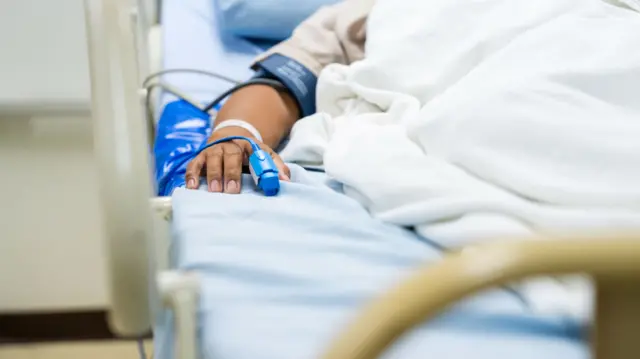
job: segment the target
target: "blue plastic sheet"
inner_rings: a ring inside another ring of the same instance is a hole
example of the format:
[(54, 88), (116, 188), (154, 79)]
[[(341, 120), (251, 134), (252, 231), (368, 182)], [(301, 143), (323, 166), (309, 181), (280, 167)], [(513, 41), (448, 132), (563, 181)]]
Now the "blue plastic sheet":
[(188, 160), (178, 168), (173, 170), (174, 166), (186, 157), (192, 157), (208, 138), (211, 132), (210, 119), (208, 114), (195, 107), (183, 100), (177, 100), (166, 105), (158, 122), (154, 148), (155, 162), (155, 175), (159, 196), (169, 196), (175, 188), (185, 185), (185, 174)]

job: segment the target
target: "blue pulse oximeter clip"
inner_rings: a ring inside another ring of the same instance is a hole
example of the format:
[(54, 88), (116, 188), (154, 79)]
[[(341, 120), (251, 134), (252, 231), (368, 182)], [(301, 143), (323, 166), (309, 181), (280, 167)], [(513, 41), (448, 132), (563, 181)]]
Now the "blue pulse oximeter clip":
[(204, 150), (219, 143), (235, 140), (243, 140), (249, 142), (252, 148), (253, 152), (249, 158), (249, 167), (251, 175), (256, 186), (261, 191), (267, 196), (274, 196), (278, 194), (280, 189), (278, 170), (271, 156), (259, 147), (256, 142), (249, 138), (241, 136), (229, 136), (207, 144), (199, 149), (194, 155), (194, 157)]
[(261, 149), (256, 150), (254, 149), (253, 153), (249, 158), (249, 165), (250, 173), (257, 187), (267, 196), (274, 196), (278, 194), (280, 187), (278, 171), (274, 162), (270, 155)]

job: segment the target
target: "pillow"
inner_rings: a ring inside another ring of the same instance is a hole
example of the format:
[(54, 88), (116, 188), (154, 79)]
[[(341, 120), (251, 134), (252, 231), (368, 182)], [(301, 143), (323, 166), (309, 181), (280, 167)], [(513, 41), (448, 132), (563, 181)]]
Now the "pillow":
[(220, 25), (223, 32), (238, 36), (260, 39), (280, 41), (289, 37), (296, 26), (322, 6), (336, 3), (342, 0), (213, 0)]

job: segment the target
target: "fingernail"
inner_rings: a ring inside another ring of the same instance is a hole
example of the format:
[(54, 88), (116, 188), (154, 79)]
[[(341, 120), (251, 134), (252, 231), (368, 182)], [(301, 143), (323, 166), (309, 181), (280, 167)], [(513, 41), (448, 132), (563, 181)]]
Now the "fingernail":
[(221, 185), (219, 181), (217, 180), (212, 180), (210, 184), (210, 191), (213, 192), (220, 192), (221, 190)]
[(287, 175), (283, 173), (282, 176), (283, 180), (286, 181), (290, 181), (290, 177)]
[(236, 181), (234, 180), (230, 180), (232, 181), (227, 182), (225, 189), (225, 193), (237, 193), (238, 191), (238, 185)]
[(191, 189), (195, 189), (196, 184), (195, 183), (195, 179), (191, 178), (192, 179), (189, 179), (187, 184), (187, 188)]

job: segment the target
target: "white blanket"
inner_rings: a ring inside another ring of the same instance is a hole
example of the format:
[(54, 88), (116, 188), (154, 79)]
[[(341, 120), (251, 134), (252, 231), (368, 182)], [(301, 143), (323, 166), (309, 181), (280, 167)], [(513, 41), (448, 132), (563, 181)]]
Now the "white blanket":
[[(323, 163), (328, 174), (345, 184), (345, 193), (359, 200), (375, 217), (397, 224), (414, 226), (419, 233), (451, 248), (495, 238), (544, 238), (581, 233), (588, 237), (615, 230), (640, 228), (640, 13), (600, 0), (547, 0), (525, 1), (501, 0), (378, 0), (369, 18), (365, 60), (347, 66), (332, 64), (321, 73), (318, 86), (318, 113), (297, 123), (283, 155), (287, 160), (309, 163)], [(575, 306), (578, 299), (562, 294), (547, 284), (531, 286), (531, 295), (540, 306), (562, 311)], [(631, 7), (639, 5), (636, 0), (624, 0)]]

